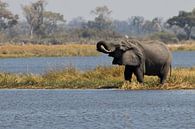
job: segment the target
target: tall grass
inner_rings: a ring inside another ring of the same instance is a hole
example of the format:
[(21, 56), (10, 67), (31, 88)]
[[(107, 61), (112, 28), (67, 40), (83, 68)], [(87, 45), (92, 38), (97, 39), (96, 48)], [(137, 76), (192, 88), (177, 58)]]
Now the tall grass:
[(132, 90), (139, 89), (194, 89), (195, 87), (195, 68), (179, 68), (173, 69), (172, 76), (168, 78), (167, 83), (163, 85), (159, 85), (159, 81), (157, 77), (150, 76), (145, 76), (145, 84), (138, 84), (134, 75), (131, 83), (127, 82), (124, 81), (123, 77), (123, 73), (124, 67), (120, 66), (114, 66), (112, 67), (98, 67), (93, 70), (88, 71), (84, 72), (78, 70), (72, 67), (65, 68), (64, 70), (56, 71), (50, 71), (42, 75), (24, 74), (17, 74), (1, 73), (0, 76), (0, 88), (20, 88), (43, 89), (85, 89), (90, 88), (88, 89), (105, 88), (111, 88), (130, 89), (134, 89)]
[[(20, 45), (6, 44), (0, 46), (0, 58), (17, 57), (48, 57), (67, 56), (95, 56), (100, 54), (96, 51), (96, 47), (95, 45), (81, 44), (75, 44), (57, 45), (34, 45), (30, 44)], [(170, 50), (174, 51), (191, 50), (189, 51), (195, 50), (195, 42), (193, 41), (187, 41), (179, 44), (171, 44), (167, 45), (170, 49)]]
[(195, 49), (195, 41), (183, 41), (178, 44), (170, 44), (166, 45), (170, 48), (171, 51), (194, 51)]
[(30, 44), (22, 45), (15, 45), (8, 44), (0, 46), (0, 57), (4, 58), (11, 57), (38, 57), (43, 56), (47, 57), (58, 56), (93, 56), (98, 55), (98, 52), (96, 50), (95, 45), (80, 44), (76, 44), (58, 45), (34, 45)]

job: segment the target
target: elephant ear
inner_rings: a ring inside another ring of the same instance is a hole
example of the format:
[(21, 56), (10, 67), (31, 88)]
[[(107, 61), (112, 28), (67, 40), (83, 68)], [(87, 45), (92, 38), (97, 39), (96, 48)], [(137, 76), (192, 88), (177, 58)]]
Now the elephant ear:
[(130, 50), (129, 50), (125, 52), (124, 51), (122, 58), (122, 64), (124, 65), (137, 66), (141, 64), (140, 58), (136, 55), (134, 51)]
[(124, 51), (122, 58), (123, 64), (126, 65), (137, 66), (142, 64), (144, 59), (143, 54), (141, 48), (137, 45), (139, 44), (132, 42), (134, 43), (128, 42), (121, 42), (121, 50)]
[(120, 44), (120, 49), (124, 51), (131, 49), (137, 49), (138, 47), (138, 43), (133, 40), (128, 40), (130, 41), (121, 41)]

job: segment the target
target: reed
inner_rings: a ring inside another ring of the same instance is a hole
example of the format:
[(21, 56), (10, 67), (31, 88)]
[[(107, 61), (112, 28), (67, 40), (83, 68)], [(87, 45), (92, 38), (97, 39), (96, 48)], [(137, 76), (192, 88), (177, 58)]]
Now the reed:
[(95, 45), (81, 44), (75, 44), (57, 45), (34, 45), (30, 44), (20, 45), (7, 44), (5, 45), (1, 45), (0, 48), (0, 57), (2, 58), (15, 57), (49, 57), (66, 56), (94, 56), (98, 55), (98, 52), (96, 50)]
[(158, 85), (159, 81), (157, 77), (149, 76), (145, 76), (145, 84), (138, 84), (134, 75), (131, 83), (127, 82), (124, 81), (123, 77), (123, 73), (124, 67), (122, 66), (102, 67), (100, 66), (92, 70), (84, 72), (78, 70), (73, 67), (69, 67), (64, 69), (65, 70), (53, 71), (49, 71), (46, 73), (41, 75), (27, 74), (19, 74), (1, 73), (0, 76), (0, 88), (4, 89), (5, 88), (12, 88), (35, 89), (87, 89), (110, 88), (116, 88), (128, 90), (153, 89), (169, 90), (172, 89), (195, 89), (195, 68), (177, 68), (173, 69), (172, 74), (172, 76), (168, 78), (167, 83), (163, 85)]
[(195, 41), (183, 41), (178, 44), (169, 44), (167, 45), (171, 51), (194, 51), (195, 49)]
[[(95, 45), (83, 44), (75, 44), (57, 45), (37, 45), (39, 44), (31, 45), (33, 44), (16, 45), (10, 44), (0, 45), (0, 58), (8, 58), (13, 57), (11, 58), (24, 57), (49, 57), (68, 56), (96, 56), (100, 54), (96, 51), (96, 47)], [(167, 46), (173, 51), (191, 51), (195, 50), (195, 41), (185, 41), (187, 42), (182, 42), (178, 44), (168, 44)]]

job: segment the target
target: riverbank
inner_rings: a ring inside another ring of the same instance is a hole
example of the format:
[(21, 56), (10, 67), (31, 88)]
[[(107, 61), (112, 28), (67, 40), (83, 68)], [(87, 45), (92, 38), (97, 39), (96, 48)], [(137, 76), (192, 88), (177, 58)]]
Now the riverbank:
[[(27, 44), (14, 45), (12, 44), (6, 44), (0, 46), (0, 58), (9, 58), (28, 57), (51, 57), (70, 56), (96, 56), (100, 54), (96, 51), (96, 47), (95, 45), (85, 44), (75, 44), (57, 45), (41, 45), (35, 44), (37, 45)], [(167, 46), (173, 51), (191, 51), (195, 50), (195, 41), (185, 41), (187, 42), (182, 42), (178, 44), (168, 44)]]
[(157, 77), (153, 77), (145, 76), (145, 81), (144, 85), (138, 84), (134, 76), (132, 83), (128, 83), (123, 81), (123, 73), (124, 67), (120, 66), (113, 66), (111, 67), (97, 67), (96, 69), (84, 72), (79, 71), (72, 67), (67, 68), (63, 70), (57, 71), (50, 71), (42, 75), (24, 74), (17, 74), (1, 73), (0, 76), (0, 88), (3, 89), (10, 89), (14, 88), (21, 89), (19, 88), (26, 89), (91, 89), (108, 88), (131, 89), (135, 90), (156, 89), (162, 90), (177, 89), (195, 89), (195, 68), (181, 68), (173, 69), (171, 78), (168, 79), (166, 84), (162, 86), (158, 84), (159, 82), (158, 78)]
[(170, 50), (173, 51), (195, 51), (195, 41), (183, 41), (177, 44), (169, 44), (167, 45)]
[(96, 51), (96, 49), (95, 45), (81, 44), (75, 44), (57, 45), (42, 45), (34, 44), (36, 45), (30, 44), (16, 45), (10, 44), (0, 45), (0, 58), (9, 58), (28, 57), (52, 57), (71, 56), (96, 56), (100, 54)]

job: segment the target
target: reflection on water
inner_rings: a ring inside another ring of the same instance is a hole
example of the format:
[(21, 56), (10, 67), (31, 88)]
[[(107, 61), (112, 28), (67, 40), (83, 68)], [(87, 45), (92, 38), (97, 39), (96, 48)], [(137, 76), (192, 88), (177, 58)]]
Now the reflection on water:
[(3, 129), (195, 129), (195, 94), (194, 90), (182, 91), (131, 91), (109, 90), (0, 90), (0, 128)]
[[(35, 74), (43, 73), (49, 70), (57, 69), (61, 69), (68, 66), (73, 66), (77, 68), (77, 69), (84, 70), (92, 69), (98, 66), (108, 66), (112, 64), (112, 58), (107, 56), (108, 55), (101, 55), (103, 56), (91, 57), (50, 57), (30, 58), (14, 58), (4, 59), (0, 59), (0, 71), (8, 72), (21, 73), (37, 73)], [(195, 66), (195, 51), (190, 52), (184, 51), (182, 52), (173, 52), (173, 67), (190, 67)]]

